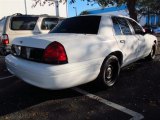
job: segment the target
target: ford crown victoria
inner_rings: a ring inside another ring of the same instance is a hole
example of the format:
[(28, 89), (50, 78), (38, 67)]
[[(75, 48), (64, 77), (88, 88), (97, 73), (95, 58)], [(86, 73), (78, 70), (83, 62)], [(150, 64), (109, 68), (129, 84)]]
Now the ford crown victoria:
[(94, 80), (98, 77), (100, 77), (99, 82), (106, 87), (110, 87), (114, 85), (116, 81), (119, 74), (121, 68), (140, 59), (146, 58), (146, 59), (150, 60), (154, 59), (157, 43), (157, 38), (150, 34), (145, 33), (143, 29), (137, 22), (130, 18), (121, 16), (103, 15), (89, 15), (85, 16), (81, 16), (69, 18), (62, 22), (46, 35), (41, 35), (29, 37), (23, 37), (14, 39), (12, 43), (12, 54), (8, 55), (5, 59), (7, 67), (10, 72), (23, 80), (28, 83), (42, 88), (49, 89), (63, 89), (72, 87), (87, 83)]

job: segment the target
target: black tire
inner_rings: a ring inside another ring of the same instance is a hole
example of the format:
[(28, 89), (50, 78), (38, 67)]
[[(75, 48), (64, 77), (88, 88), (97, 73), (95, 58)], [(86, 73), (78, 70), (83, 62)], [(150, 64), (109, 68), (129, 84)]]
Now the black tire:
[(149, 55), (146, 57), (146, 59), (152, 61), (150, 60), (154, 60), (156, 52), (156, 45), (154, 44)]
[(7, 54), (7, 52), (5, 51), (3, 51), (1, 52), (0, 53), (1, 56), (6, 56)]
[(110, 55), (104, 62), (101, 69), (99, 80), (100, 83), (102, 83), (102, 85), (106, 87), (110, 87), (114, 85), (116, 82), (119, 75), (120, 70), (120, 66), (119, 61), (117, 57), (113, 55)]
[(4, 49), (0, 49), (0, 55), (2, 56), (6, 56), (11, 53), (9, 52), (7, 52), (6, 49), (2, 48)]

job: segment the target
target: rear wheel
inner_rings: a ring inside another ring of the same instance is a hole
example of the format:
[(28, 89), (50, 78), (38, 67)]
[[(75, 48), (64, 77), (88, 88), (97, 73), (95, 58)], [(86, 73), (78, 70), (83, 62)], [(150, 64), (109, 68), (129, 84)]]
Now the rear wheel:
[(100, 72), (100, 77), (99, 81), (106, 87), (110, 87), (114, 85), (116, 82), (119, 75), (120, 70), (120, 66), (119, 61), (117, 57), (113, 55), (112, 55), (107, 58), (109, 59), (106, 59), (102, 66), (101, 73)]

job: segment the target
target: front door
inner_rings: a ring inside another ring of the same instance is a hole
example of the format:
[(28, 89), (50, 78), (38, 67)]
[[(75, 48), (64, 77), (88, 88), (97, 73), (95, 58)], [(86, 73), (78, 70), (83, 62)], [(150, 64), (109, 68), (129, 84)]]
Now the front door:
[(138, 41), (138, 40), (135, 36), (131, 35), (124, 35), (120, 36), (116, 36), (117, 41), (120, 48), (123, 52), (123, 61), (124, 65), (130, 64), (131, 63), (137, 60), (138, 44), (139, 46)]
[(146, 46), (147, 46), (145, 41), (143, 28), (136, 22), (130, 19), (128, 19), (129, 22), (133, 30), (135, 38), (136, 37), (137, 37), (139, 46), (137, 50), (137, 58), (143, 58), (145, 56)]
[(119, 17), (112, 17), (113, 22), (113, 26), (115, 33), (115, 37), (118, 43), (120, 49), (122, 50), (123, 54), (123, 66), (127, 65), (128, 64), (137, 60), (137, 56), (138, 44), (138, 38), (134, 35), (132, 33), (129, 25), (126, 19)]

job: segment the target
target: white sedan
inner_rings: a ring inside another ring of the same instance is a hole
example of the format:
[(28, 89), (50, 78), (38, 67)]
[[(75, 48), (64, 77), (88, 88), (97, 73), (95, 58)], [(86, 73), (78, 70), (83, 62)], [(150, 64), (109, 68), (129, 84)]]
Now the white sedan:
[(98, 79), (101, 83), (107, 87), (110, 87), (114, 85), (120, 72), (120, 68), (125, 66), (138, 60), (144, 58), (151, 60), (155, 58), (156, 47), (158, 42), (156, 37), (150, 34), (145, 33), (142, 27), (138, 23), (131, 19), (126, 17), (121, 16), (101, 15), (89, 15), (85, 16), (80, 16), (67, 19), (62, 22), (48, 34), (29, 37), (16, 38), (12, 43), (12, 54), (8, 55), (5, 59), (7, 67), (10, 72), (26, 82), (35, 86), (47, 89), (63, 89), (73, 87), (95, 80), (99, 76), (102, 78)]

